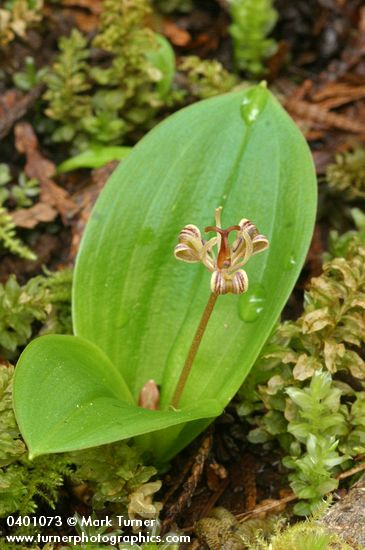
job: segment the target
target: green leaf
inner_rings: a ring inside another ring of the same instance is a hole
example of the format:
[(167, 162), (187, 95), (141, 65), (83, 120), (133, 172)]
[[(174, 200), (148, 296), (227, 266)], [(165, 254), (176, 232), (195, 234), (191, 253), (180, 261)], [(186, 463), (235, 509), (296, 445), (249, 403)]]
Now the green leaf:
[(76, 267), (74, 294), (74, 321), (76, 333), (97, 343), (109, 356), (123, 374), (135, 398), (146, 381), (152, 378), (162, 385), (162, 407), (167, 408), (209, 293), (209, 275), (201, 265), (184, 265), (173, 258), (173, 250), (179, 231), (189, 222), (203, 228), (212, 223), (215, 208), (223, 204), (223, 225), (236, 224), (243, 217), (249, 217), (270, 240), (270, 250), (254, 258), (247, 266), (251, 289), (244, 296), (225, 296), (219, 298), (193, 367), (181, 404), (217, 397), (225, 403), (231, 399), (248, 373), (279, 315), (297, 279), (311, 240), (316, 206), (316, 184), (312, 161), (304, 139), (289, 117), (266, 89), (259, 87), (246, 92), (233, 93), (196, 104), (175, 114), (156, 128), (136, 146), (129, 158), (114, 173), (98, 201), (82, 243)]
[(71, 336), (50, 335), (38, 338), (31, 343), (22, 354), (16, 368), (14, 383), (14, 408), (18, 424), (29, 448), (31, 457), (52, 452), (60, 452), (96, 446), (151, 432), (198, 418), (215, 416), (221, 412), (222, 408), (217, 401), (208, 401), (189, 407), (182, 411), (154, 411), (143, 409), (134, 404), (130, 393), (122, 377), (103, 352), (93, 344), (80, 338)]
[[(242, 217), (250, 218), (270, 240), (269, 250), (253, 258), (247, 266), (251, 290), (245, 295), (219, 297), (196, 359), (181, 404), (218, 396), (225, 404), (231, 399), (242, 383), (274, 325), (296, 281), (309, 246), (313, 228), (316, 204), (316, 185), (312, 161), (304, 139), (292, 121), (269, 92), (258, 87), (259, 101), (255, 101), (252, 91), (229, 94), (201, 102), (179, 112), (157, 127), (137, 145), (132, 153), (113, 174), (97, 203), (83, 239), (76, 266), (74, 293), (74, 326), (77, 334), (97, 343), (109, 356), (123, 374), (135, 398), (146, 381), (152, 378), (162, 385), (162, 407), (168, 406), (200, 317), (209, 295), (209, 273), (200, 265), (187, 265), (175, 260), (173, 253), (179, 231), (186, 224), (193, 223), (202, 228), (213, 223), (215, 208), (223, 204), (223, 225), (237, 224)], [(245, 109), (252, 105), (259, 117), (249, 125), (240, 117), (240, 107), (246, 95)]]
[(132, 149), (131, 147), (121, 146), (95, 146), (61, 163), (57, 169), (57, 173), (59, 174), (82, 168), (98, 168), (114, 160), (122, 160), (128, 156)]
[[(304, 138), (274, 97), (263, 86), (243, 92), (229, 94), (205, 101), (179, 111), (148, 134), (114, 173), (96, 204), (83, 239), (77, 261), (73, 294), (73, 313), (75, 334), (97, 345), (109, 358), (113, 366), (104, 359), (92, 360), (90, 350), (76, 356), (70, 352), (72, 338), (60, 346), (48, 345), (43, 357), (27, 348), (20, 361), (20, 373), (15, 381), (17, 414), (24, 437), (35, 453), (82, 447), (140, 434), (139, 443), (161, 459), (167, 459), (194, 438), (235, 394), (249, 371), (278, 318), (298, 276), (310, 243), (314, 222), (316, 202), (316, 184), (312, 161)], [(224, 205), (223, 226), (235, 225), (244, 217), (251, 219), (270, 240), (270, 250), (253, 258), (246, 267), (251, 287), (245, 295), (219, 297), (192, 368), (177, 412), (170, 409), (170, 402), (199, 320), (210, 293), (210, 273), (201, 265), (187, 265), (175, 260), (173, 252), (180, 229), (190, 222), (202, 228), (213, 223), (215, 207)], [(146, 411), (124, 401), (114, 390), (115, 367), (128, 386), (136, 404), (143, 385), (152, 378), (161, 386), (161, 411)], [(88, 389), (90, 370), (99, 405), (85, 405), (80, 412), (75, 408), (85, 384)], [(52, 387), (56, 393), (58, 413), (56, 424), (50, 392)], [(102, 389), (97, 391), (97, 379), (103, 375)], [(32, 392), (36, 392), (39, 403), (32, 405)], [(41, 452), (37, 446), (41, 436), (45, 440)], [(62, 376), (48, 366), (60, 366)], [(36, 426), (40, 418), (42, 427), (37, 434)], [(67, 391), (76, 396), (69, 401)]]

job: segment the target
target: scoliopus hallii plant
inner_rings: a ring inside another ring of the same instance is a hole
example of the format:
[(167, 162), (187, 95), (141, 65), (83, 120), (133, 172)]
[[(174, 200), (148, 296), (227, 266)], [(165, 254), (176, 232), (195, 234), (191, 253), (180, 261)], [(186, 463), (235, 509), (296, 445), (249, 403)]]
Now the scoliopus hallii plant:
[[(191, 441), (220, 413), (238, 390), (271, 332), (292, 290), (307, 252), (313, 228), (316, 204), (316, 184), (312, 162), (304, 138), (264, 84), (243, 91), (231, 93), (197, 103), (169, 117), (142, 139), (112, 176), (97, 202), (83, 238), (75, 266), (72, 307), (74, 335), (49, 335), (35, 339), (24, 351), (17, 364), (14, 385), (14, 406), (17, 420), (31, 456), (87, 448), (133, 437), (140, 450), (149, 452), (156, 464), (163, 464)], [(197, 226), (188, 223), (193, 222), (215, 235), (205, 240)], [(223, 230), (220, 205), (224, 206), (225, 224), (236, 223)], [(176, 258), (194, 264), (188, 270)], [(207, 274), (200, 263), (210, 272), (210, 295)], [(216, 213), (215, 225), (211, 225), (214, 209)]]

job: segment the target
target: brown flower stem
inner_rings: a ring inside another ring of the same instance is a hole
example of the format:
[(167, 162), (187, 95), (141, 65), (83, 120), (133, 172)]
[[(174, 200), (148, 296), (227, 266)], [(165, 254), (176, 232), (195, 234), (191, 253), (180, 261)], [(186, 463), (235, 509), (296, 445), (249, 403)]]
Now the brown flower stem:
[(200, 322), (195, 334), (187, 357), (175, 390), (171, 403), (173, 408), (178, 408), (179, 402), (185, 387), (186, 382), (192, 367), (196, 355), (200, 346), (203, 336), (211, 315), (218, 296), (218, 295), (212, 293), (210, 296), (201, 318)]

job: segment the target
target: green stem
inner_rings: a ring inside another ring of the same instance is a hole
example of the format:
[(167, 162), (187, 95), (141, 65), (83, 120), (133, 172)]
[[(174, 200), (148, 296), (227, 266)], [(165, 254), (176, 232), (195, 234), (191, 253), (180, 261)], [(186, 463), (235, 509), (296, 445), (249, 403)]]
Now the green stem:
[(186, 384), (187, 379), (191, 370), (193, 362), (197, 353), (206, 328), (218, 296), (212, 293), (210, 296), (201, 318), (200, 322), (195, 334), (187, 357), (175, 390), (171, 403), (173, 408), (177, 408)]

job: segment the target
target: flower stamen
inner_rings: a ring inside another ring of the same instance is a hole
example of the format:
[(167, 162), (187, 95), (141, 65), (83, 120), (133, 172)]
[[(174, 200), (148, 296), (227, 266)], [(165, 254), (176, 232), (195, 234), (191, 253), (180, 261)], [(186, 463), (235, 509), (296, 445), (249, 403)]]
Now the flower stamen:
[(219, 269), (227, 268), (231, 266), (231, 248), (228, 241), (228, 237), (230, 232), (234, 231), (240, 231), (240, 225), (236, 225), (225, 229), (219, 227), (213, 226), (209, 226), (205, 228), (205, 232), (210, 232), (214, 231), (220, 235), (221, 239), (217, 260), (217, 265)]

